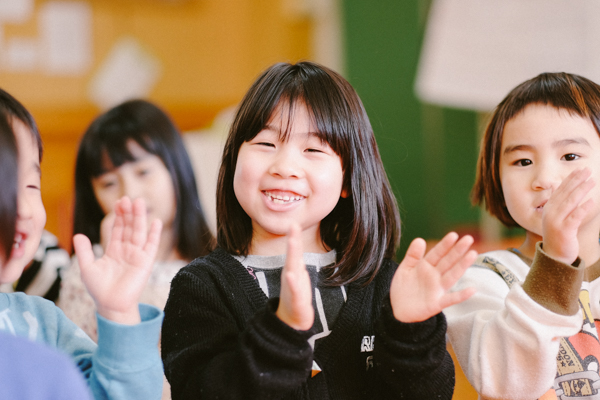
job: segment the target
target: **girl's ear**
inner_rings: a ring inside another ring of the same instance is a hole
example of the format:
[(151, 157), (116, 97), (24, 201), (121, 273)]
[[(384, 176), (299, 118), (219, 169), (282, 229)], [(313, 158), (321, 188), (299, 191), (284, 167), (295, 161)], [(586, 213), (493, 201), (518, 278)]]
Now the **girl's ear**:
[(340, 195), (343, 198), (348, 198), (349, 196), (348, 190), (345, 188), (343, 188)]

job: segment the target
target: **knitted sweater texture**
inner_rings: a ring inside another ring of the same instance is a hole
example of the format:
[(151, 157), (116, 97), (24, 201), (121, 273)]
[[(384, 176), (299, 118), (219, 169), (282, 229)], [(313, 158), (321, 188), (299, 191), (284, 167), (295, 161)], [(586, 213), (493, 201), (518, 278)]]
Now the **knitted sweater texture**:
[[(268, 299), (254, 279), (240, 263), (221, 248), (207, 256), (197, 259), (180, 271), (173, 281), (165, 312), (161, 344), (165, 373), (171, 384), (173, 399), (367, 399), (373, 398), (436, 399), (451, 399), (454, 386), (454, 367), (445, 345), (446, 322), (442, 313), (420, 323), (404, 324), (393, 318), (389, 297), (389, 288), (397, 264), (387, 259), (372, 283), (365, 287), (355, 284), (348, 285), (348, 297), (331, 331), (314, 353), (307, 340), (314, 332), (293, 330), (275, 316), (279, 298)], [(313, 358), (323, 371), (311, 377)]]

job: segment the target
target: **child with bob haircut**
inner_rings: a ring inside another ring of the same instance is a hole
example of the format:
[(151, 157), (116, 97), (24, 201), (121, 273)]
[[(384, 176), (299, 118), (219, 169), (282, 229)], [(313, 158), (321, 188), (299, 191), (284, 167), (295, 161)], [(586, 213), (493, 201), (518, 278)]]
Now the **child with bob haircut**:
[(346, 80), (327, 68), (307, 61), (294, 64), (278, 63), (267, 69), (254, 83), (239, 106), (223, 154), (217, 193), (217, 250), (182, 269), (173, 280), (165, 312), (161, 344), (166, 376), (171, 384), (173, 399), (224, 398), (249, 399), (361, 399), (370, 398), (451, 399), (454, 386), (454, 368), (445, 346), (446, 324), (441, 310), (472, 295), (471, 288), (454, 294), (447, 292), (477, 255), (469, 249), (473, 238), (451, 233), (425, 255), (425, 241), (415, 239), (399, 267), (392, 259), (399, 241), (399, 217), (396, 202), (381, 162), (371, 125), (358, 95)]
[(519, 226), (525, 230), (525, 240), (518, 249), (498, 250), (481, 255), (455, 286), (455, 290), (474, 286), (478, 292), (467, 301), (445, 309), (450, 340), (464, 372), (481, 397), (487, 399), (599, 399), (600, 378), (599, 374), (600, 346), (597, 323), (600, 313), (600, 128), (600, 86), (581, 76), (565, 73), (545, 73), (516, 86), (496, 108), (487, 127), (479, 156), (476, 180), (472, 194), (474, 204), (485, 204), (486, 209), (508, 227)]
[[(106, 245), (107, 229), (114, 218), (113, 209), (118, 199), (124, 196), (144, 199), (151, 218), (161, 219), (163, 226), (158, 253), (148, 282), (141, 295), (140, 301), (163, 309), (167, 299), (171, 280), (179, 270), (194, 259), (209, 253), (214, 248), (214, 238), (208, 227), (199, 198), (194, 172), (180, 133), (164, 111), (149, 101), (139, 99), (124, 102), (98, 116), (89, 126), (80, 141), (75, 168), (75, 195), (73, 232), (83, 234), (89, 237), (98, 256), (102, 254)], [(94, 340), (97, 336), (94, 304), (81, 280), (78, 267), (76, 263), (64, 274), (59, 305), (68, 317), (83, 329)]]
[[(148, 229), (146, 225), (146, 209), (142, 200), (132, 202), (124, 197), (115, 208), (116, 215), (105, 255), (99, 259), (95, 259), (89, 239), (83, 235), (76, 235), (72, 240), (81, 267), (83, 280), (95, 301), (98, 311), (99, 337), (98, 346), (88, 337), (51, 302), (40, 297), (17, 293), (0, 293), (1, 331), (53, 347), (70, 356), (85, 378), (95, 399), (160, 399), (162, 384), (162, 367), (158, 350), (158, 339), (163, 313), (154, 307), (138, 304), (139, 295), (148, 278), (157, 249), (162, 223), (155, 220)], [(16, 141), (18, 152), (18, 180), (16, 226), (10, 248), (10, 259), (3, 265), (0, 283), (14, 282), (18, 278), (37, 250), (46, 220), (40, 189), (42, 146), (40, 136), (32, 116), (14, 97), (0, 89), (0, 112), (8, 116)]]

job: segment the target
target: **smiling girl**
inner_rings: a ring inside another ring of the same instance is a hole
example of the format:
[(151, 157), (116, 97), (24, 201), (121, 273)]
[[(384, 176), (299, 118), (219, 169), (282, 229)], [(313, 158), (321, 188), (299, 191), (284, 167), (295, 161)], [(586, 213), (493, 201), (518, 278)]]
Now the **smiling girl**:
[(197, 259), (179, 272), (172, 282), (162, 334), (162, 356), (174, 399), (225, 398), (232, 399), (361, 399), (370, 398), (451, 399), (454, 386), (454, 368), (445, 346), (445, 322), (441, 309), (471, 296), (471, 289), (449, 294), (448, 290), (476, 256), (469, 248), (473, 238), (449, 234), (425, 256), (425, 241), (416, 238), (400, 266), (392, 261), (399, 239), (399, 217), (396, 203), (382, 164), (368, 117), (356, 92), (342, 76), (317, 64), (303, 62), (296, 64), (275, 64), (259, 77), (241, 102), (224, 150), (217, 193), (218, 248), (208, 256)]

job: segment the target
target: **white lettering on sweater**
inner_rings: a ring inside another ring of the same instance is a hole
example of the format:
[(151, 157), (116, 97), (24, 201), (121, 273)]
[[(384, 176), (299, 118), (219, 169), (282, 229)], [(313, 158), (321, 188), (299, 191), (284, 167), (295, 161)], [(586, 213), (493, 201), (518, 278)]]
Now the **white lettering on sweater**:
[(362, 340), (361, 347), (361, 352), (370, 352), (374, 350), (374, 337), (376, 336), (364, 336)]

